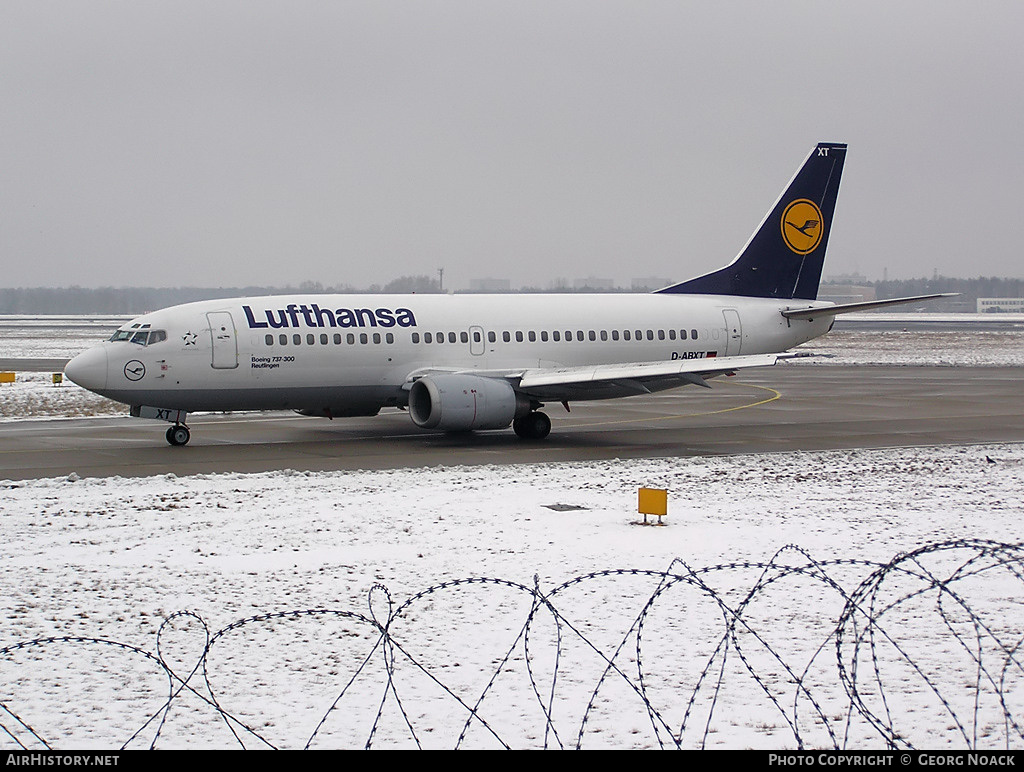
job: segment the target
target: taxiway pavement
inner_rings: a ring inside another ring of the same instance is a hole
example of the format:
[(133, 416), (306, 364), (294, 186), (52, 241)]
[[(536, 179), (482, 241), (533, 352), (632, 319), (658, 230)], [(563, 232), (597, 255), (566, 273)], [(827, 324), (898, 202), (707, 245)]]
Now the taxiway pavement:
[(925, 445), (1024, 442), (1024, 368), (781, 366), (714, 381), (712, 390), (685, 388), (646, 397), (572, 404), (570, 414), (557, 404), (547, 405), (554, 427), (546, 441), (521, 441), (510, 431), (442, 434), (418, 431), (404, 411), (388, 411), (372, 418), (325, 420), (284, 413), (191, 416), (192, 442), (186, 447), (169, 447), (164, 440), (165, 423), (125, 417), (26, 421), (0, 424), (0, 479), (14, 480), (68, 475), (128, 477), (170, 473), (252, 472), (286, 469), (305, 471), (603, 460), (617, 458), (693, 456), (789, 451)]

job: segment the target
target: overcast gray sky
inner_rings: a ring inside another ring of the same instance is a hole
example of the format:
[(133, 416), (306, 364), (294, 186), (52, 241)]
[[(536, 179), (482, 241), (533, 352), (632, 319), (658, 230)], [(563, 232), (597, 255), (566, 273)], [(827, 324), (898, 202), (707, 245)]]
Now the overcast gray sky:
[(457, 289), (485, 276), (546, 287), (555, 277), (688, 277), (728, 264), (810, 149), (819, 140), (850, 143), (825, 274), (859, 271), (872, 278), (925, 275), (1024, 277), (1024, 167), (1020, 138), (1024, 120), (1024, 2), (829, 2), (441, 1), (48, 2), (0, 0), (0, 241), (3, 286), (224, 286), (296, 284), (305, 281), (362, 286), (445, 267), (445, 285)]

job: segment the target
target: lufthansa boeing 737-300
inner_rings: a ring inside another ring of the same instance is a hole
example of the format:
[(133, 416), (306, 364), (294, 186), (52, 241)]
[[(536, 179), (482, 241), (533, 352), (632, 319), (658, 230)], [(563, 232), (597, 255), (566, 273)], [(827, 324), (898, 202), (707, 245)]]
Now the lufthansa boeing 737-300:
[(430, 295), (320, 295), (274, 296), (195, 302), (145, 314), (122, 326), (109, 340), (74, 357), (65, 368), (68, 378), (87, 389), (130, 406), (131, 416), (168, 420), (167, 442), (178, 447), (190, 442), (187, 414), (199, 411), (284, 410), (331, 418), (375, 415), (384, 407), (406, 408), (416, 427), (447, 432), (512, 428), (521, 438), (543, 439), (552, 427), (542, 405), (641, 395), (690, 384), (707, 387), (707, 380), (744, 368), (773, 365), (791, 348), (829, 332), (836, 314), (928, 299), (939, 295), (840, 305), (816, 301), (847, 145), (821, 142), (813, 150), (734, 261), (722, 269), (646, 294)]

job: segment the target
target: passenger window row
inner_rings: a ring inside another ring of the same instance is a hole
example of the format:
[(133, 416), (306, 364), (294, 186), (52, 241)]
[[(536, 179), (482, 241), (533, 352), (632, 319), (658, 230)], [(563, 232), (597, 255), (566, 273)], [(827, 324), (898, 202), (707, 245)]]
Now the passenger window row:
[[(442, 332), (433, 333), (429, 332), (422, 333), (422, 342), (427, 344), (432, 343), (445, 343), (446, 341), (450, 343), (469, 343), (469, 332), (463, 331), (459, 333), (451, 332), (446, 333)], [(416, 344), (421, 342), (421, 334), (414, 331), (411, 335), (412, 343)], [(477, 330), (473, 332), (473, 342), (478, 343), (482, 342), (481, 332)]]
[[(286, 334), (280, 334), (277, 338), (276, 345), (284, 346), (291, 345), (329, 345), (332, 341), (335, 346), (344, 343), (348, 345), (373, 343), (374, 344), (393, 344), (395, 340), (394, 334), (389, 332), (383, 335), (379, 333), (363, 333), (357, 334), (349, 333), (344, 336), (340, 333), (334, 333), (332, 337), (325, 333), (317, 335), (308, 332), (305, 336), (297, 333), (290, 336)], [(267, 346), (275, 346), (275, 335), (267, 334), (264, 339)]]
[[(698, 339), (698, 329), (642, 330), (608, 330), (525, 331), (502, 331), (499, 336), (502, 342), (521, 342), (624, 341), (654, 341)], [(334, 333), (332, 337), (326, 333), (289, 334), (265, 334), (266, 346), (330, 345), (355, 344), (394, 344), (395, 335), (389, 332), (384, 334), (378, 333)], [(469, 343), (471, 334), (474, 343), (481, 343), (483, 339), (481, 330), (469, 332), (411, 332), (411, 340), (413, 344), (452, 343)], [(498, 343), (499, 334), (492, 331), (486, 334), (489, 343)]]
[[(699, 332), (695, 329), (687, 330), (683, 329), (657, 330), (600, 330), (532, 331), (502, 331), (499, 336), (502, 342), (525, 342), (598, 341), (632, 341), (697, 340)], [(422, 333), (412, 332), (411, 339), (413, 343), (444, 343), (469, 342), (469, 332), (454, 332)], [(491, 331), (487, 333), (487, 342), (494, 343), (498, 342), (498, 332)], [(480, 331), (473, 331), (473, 342), (478, 343), (482, 341)]]

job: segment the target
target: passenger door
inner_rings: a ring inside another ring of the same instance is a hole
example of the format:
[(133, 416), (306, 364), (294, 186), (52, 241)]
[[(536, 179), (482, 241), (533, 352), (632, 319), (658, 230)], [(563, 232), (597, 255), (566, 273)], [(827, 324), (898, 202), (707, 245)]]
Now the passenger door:
[(206, 313), (210, 327), (212, 350), (212, 367), (216, 369), (233, 369), (238, 367), (237, 337), (233, 319), (229, 311)]

